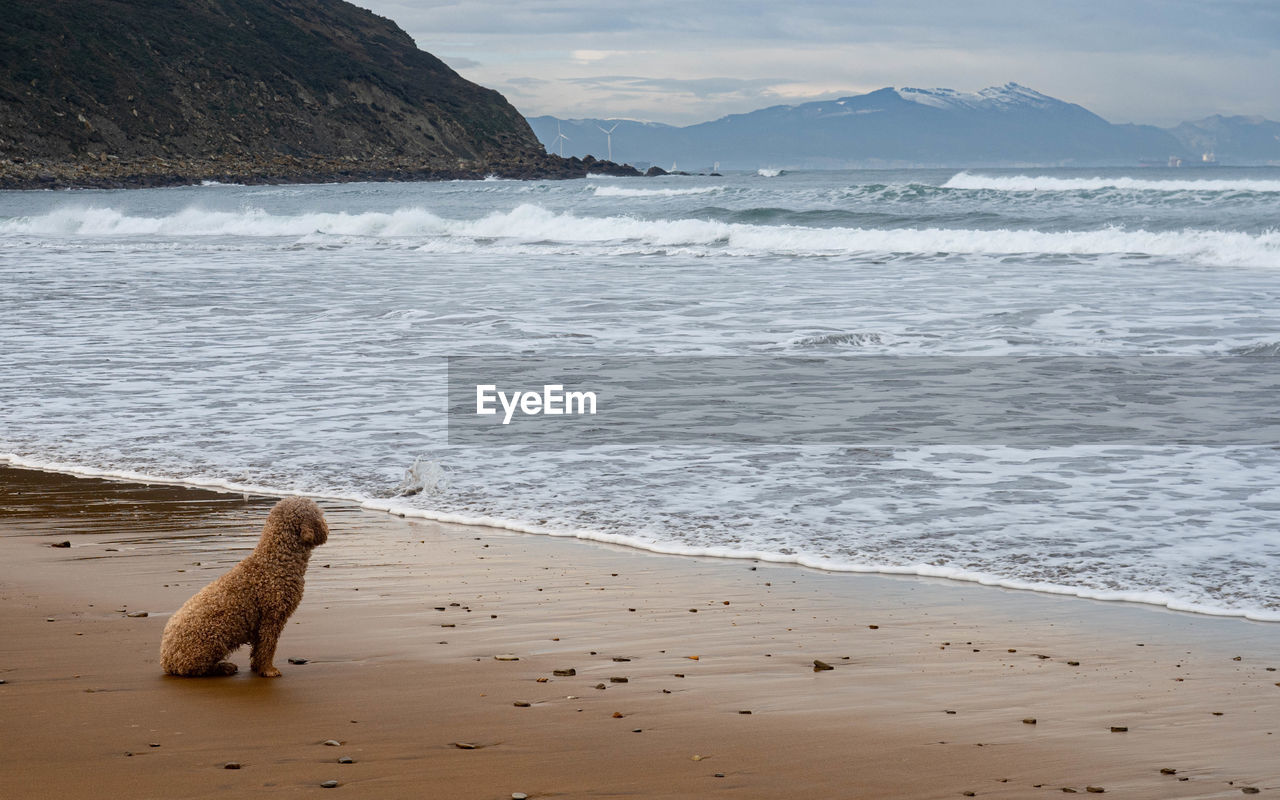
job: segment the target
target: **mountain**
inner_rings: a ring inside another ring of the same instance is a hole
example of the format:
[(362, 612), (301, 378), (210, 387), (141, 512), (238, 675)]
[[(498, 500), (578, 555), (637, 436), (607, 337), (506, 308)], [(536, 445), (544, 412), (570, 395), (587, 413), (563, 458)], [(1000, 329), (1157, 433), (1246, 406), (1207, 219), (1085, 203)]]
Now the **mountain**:
[(338, 0), (6, 0), (0, 35), (0, 185), (56, 185), (121, 182), (185, 182), (202, 177), (229, 177), (236, 180), (315, 179), (373, 176), (554, 172), (564, 166), (547, 156), (520, 113), (498, 93), (465, 80), (437, 58), (418, 49), (410, 37), (390, 20)]
[[(647, 162), (667, 167), (673, 162), (686, 169), (704, 169), (717, 163), (728, 170), (767, 167), (827, 168), (905, 166), (1131, 165), (1144, 161), (1164, 162), (1171, 156), (1198, 158), (1202, 148), (1189, 146), (1177, 133), (1146, 125), (1115, 125), (1082, 107), (1012, 83), (971, 93), (942, 89), (888, 88), (833, 100), (775, 106), (682, 128), (621, 120), (560, 120), (553, 117), (533, 117), (528, 122), (550, 152), (558, 152), (562, 143), (566, 155), (605, 152), (607, 141), (599, 129), (617, 125), (612, 136), (614, 160), (643, 166)], [(569, 139), (557, 143), (557, 129)]]
[(1171, 133), (1193, 154), (1213, 153), (1218, 161), (1226, 163), (1280, 163), (1280, 123), (1253, 116), (1237, 116), (1227, 117), (1215, 115), (1197, 121), (1185, 122), (1171, 129)]

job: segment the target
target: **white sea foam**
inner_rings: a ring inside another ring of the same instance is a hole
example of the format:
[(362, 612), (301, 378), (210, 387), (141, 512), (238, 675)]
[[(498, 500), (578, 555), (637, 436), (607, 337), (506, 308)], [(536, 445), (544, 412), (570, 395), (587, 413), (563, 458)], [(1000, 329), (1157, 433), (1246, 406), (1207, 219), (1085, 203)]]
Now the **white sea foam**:
[(1069, 178), (1024, 175), (1008, 176), (990, 176), (960, 172), (944, 183), (942, 188), (973, 190), (991, 190), (1013, 192), (1069, 192), (1114, 189), (1132, 191), (1163, 192), (1238, 192), (1271, 193), (1280, 192), (1280, 180), (1244, 179), (1146, 179), (1120, 176), (1113, 177)]
[[(1038, 581), (1019, 580), (976, 570), (923, 563), (900, 565), (848, 562), (811, 554), (785, 554), (773, 550), (736, 546), (700, 546), (656, 539), (648, 536), (605, 532), (600, 530), (553, 528), (517, 519), (442, 511), (408, 504), (402, 499), (375, 498), (359, 493), (328, 493), (302, 492), (262, 485), (236, 482), (210, 476), (171, 477), (124, 469), (102, 469), (65, 462), (48, 462), (0, 452), (0, 462), (15, 466), (82, 476), (124, 480), (143, 483), (187, 486), (225, 492), (281, 497), (303, 494), (319, 499), (350, 502), (368, 510), (390, 513), (405, 518), (425, 519), (444, 523), (487, 527), (515, 532), (597, 542), (668, 555), (737, 559), (787, 564), (834, 573), (879, 574), (941, 578), (990, 586), (1096, 600), (1148, 604), (1179, 611), (1226, 617), (1238, 617), (1261, 622), (1280, 622), (1280, 612), (1265, 608), (1226, 606), (1189, 601), (1171, 592), (1108, 590)], [(439, 465), (431, 464), (432, 482), (439, 479)]]
[(723, 191), (721, 187), (715, 186), (690, 187), (686, 188), (664, 188), (654, 189), (613, 186), (593, 186), (595, 197), (624, 197), (629, 198), (652, 197), (672, 197), (714, 193)]
[(838, 256), (869, 253), (908, 254), (1060, 255), (1079, 256), (1108, 255), (1176, 258), (1208, 266), (1270, 267), (1280, 264), (1280, 232), (1255, 233), (1191, 230), (1157, 232), (1110, 227), (1086, 231), (991, 230), (936, 228), (822, 228), (786, 225), (757, 225), (692, 218), (644, 219), (628, 216), (593, 217), (553, 211), (535, 204), (522, 204), (511, 210), (463, 220), (443, 218), (423, 208), (404, 208), (392, 212), (275, 214), (252, 208), (235, 212), (189, 209), (161, 217), (129, 216), (110, 208), (72, 207), (0, 222), (0, 236), (119, 237), (362, 237), (406, 240), (432, 252), (470, 252), (497, 247), (509, 253), (580, 253), (585, 245), (613, 255), (675, 249), (691, 255), (782, 256)]
[(761, 177), (766, 177), (770, 178), (774, 177), (778, 177), (784, 174), (784, 170), (776, 168), (759, 168), (756, 174)]

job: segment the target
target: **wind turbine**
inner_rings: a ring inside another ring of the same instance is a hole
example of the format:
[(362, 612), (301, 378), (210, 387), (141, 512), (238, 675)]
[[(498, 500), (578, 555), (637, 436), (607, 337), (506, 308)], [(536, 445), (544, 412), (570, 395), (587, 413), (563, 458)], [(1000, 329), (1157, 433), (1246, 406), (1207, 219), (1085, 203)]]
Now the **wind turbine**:
[(563, 157), (563, 143), (570, 138), (563, 134), (559, 122), (557, 122), (557, 136), (555, 141), (559, 146), (559, 154), (562, 159)]
[(605, 133), (607, 139), (608, 153), (608, 160), (612, 162), (611, 139), (611, 135), (612, 133), (620, 123), (616, 122), (613, 126), (607, 130), (597, 124), (598, 129)]

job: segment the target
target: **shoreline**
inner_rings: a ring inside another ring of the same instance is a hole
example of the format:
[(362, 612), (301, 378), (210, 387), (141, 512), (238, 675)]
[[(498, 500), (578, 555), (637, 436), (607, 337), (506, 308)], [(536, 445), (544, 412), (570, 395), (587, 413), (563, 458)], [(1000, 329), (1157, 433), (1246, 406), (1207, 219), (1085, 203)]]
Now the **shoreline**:
[(11, 157), (0, 159), (0, 190), (127, 189), (198, 185), (205, 182), (247, 185), (482, 180), (490, 176), (518, 180), (565, 180), (585, 177), (588, 173), (635, 178), (646, 175), (632, 167), (588, 156), (565, 158), (547, 154), (503, 162), (458, 162), (449, 166), (400, 157), (366, 158), (310, 156), (179, 156), (128, 158), (110, 156), (63, 159)]
[[(1100, 788), (1129, 798), (1232, 797), (1251, 787), (1267, 795), (1280, 788), (1273, 755), (1280, 724), (1280, 638), (1264, 623), (1023, 592), (927, 578), (833, 574), (785, 565), (663, 556), (604, 544), (421, 521), (324, 501), (333, 535), (312, 559), (306, 596), (280, 644), (281, 678), (173, 679), (158, 673), (158, 635), (169, 613), (251, 549), (271, 500), (183, 487), (164, 487), (0, 466), (0, 617), (7, 634), (0, 648), (1, 733), (11, 769), (0, 772), (0, 794), (6, 796), (219, 797), (302, 795), (333, 779), (364, 797), (594, 797), (626, 793), (652, 797), (1000, 797), (1021, 798)], [(814, 658), (835, 668), (814, 673)]]
[[(1270, 624), (1280, 622), (1280, 612), (1264, 612), (1208, 607), (1161, 595), (1145, 599), (1134, 597), (1132, 591), (1119, 590), (1112, 592), (1083, 587), (1033, 583), (986, 573), (963, 571), (947, 567), (928, 569), (923, 565), (906, 567), (851, 565), (823, 565), (820, 558), (793, 557), (757, 551), (725, 552), (644, 542), (627, 536), (586, 531), (566, 531), (539, 527), (515, 521), (488, 517), (471, 517), (394, 504), (394, 499), (378, 500), (353, 496), (302, 493), (316, 500), (351, 504), (365, 511), (388, 514), (395, 517), (449, 525), (476, 527), (525, 535), (567, 539), (620, 547), (654, 555), (682, 558), (707, 558), (736, 562), (750, 561), (792, 567), (832, 575), (874, 575), (932, 579), (1033, 594), (1152, 608), (1183, 614)], [(221, 481), (200, 482), (163, 478), (127, 471), (116, 472), (66, 464), (29, 461), (14, 454), (0, 453), (0, 469), (9, 468), (32, 470), (67, 476), (191, 488), (205, 491), (279, 498), (299, 494), (255, 485), (239, 485)]]

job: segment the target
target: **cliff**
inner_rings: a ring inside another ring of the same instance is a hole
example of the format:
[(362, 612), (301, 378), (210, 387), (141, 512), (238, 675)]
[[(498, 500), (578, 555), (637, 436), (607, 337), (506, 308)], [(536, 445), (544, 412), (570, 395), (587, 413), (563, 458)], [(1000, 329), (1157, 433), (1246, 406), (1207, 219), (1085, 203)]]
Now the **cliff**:
[(377, 179), (484, 176), (541, 177), (586, 172), (583, 166), (548, 156), (518, 111), (498, 93), (465, 80), (437, 58), (420, 50), (394, 22), (340, 0), (5, 0), (0, 39), (0, 187), (87, 185), (150, 185), (210, 179), (242, 181)]

